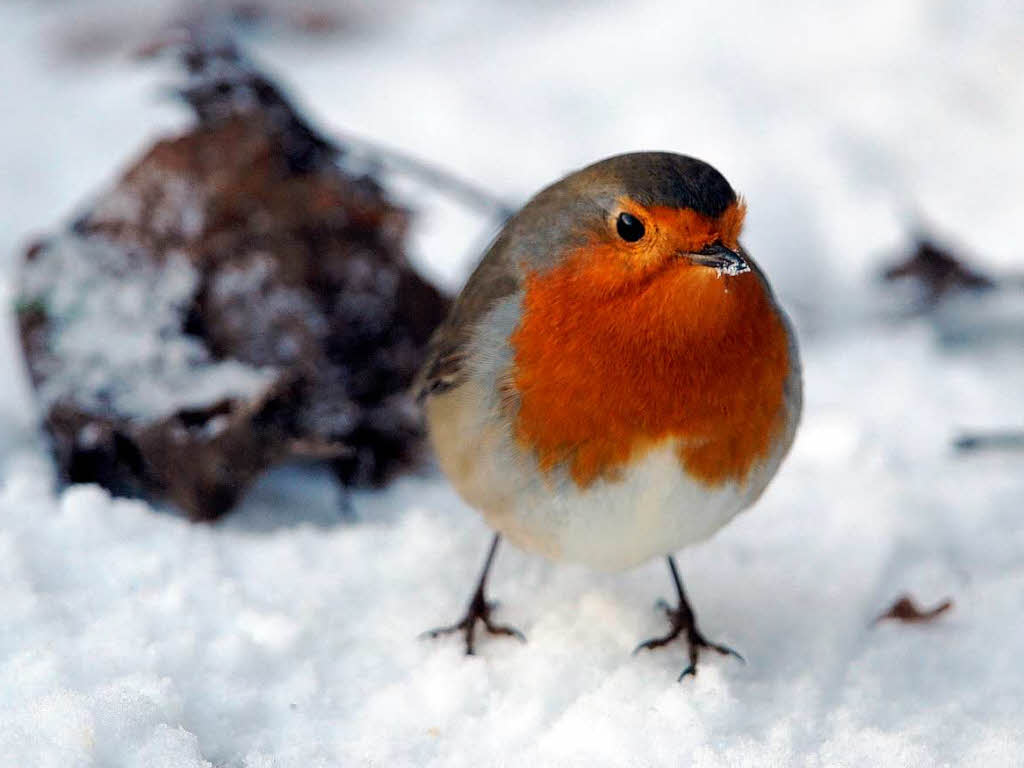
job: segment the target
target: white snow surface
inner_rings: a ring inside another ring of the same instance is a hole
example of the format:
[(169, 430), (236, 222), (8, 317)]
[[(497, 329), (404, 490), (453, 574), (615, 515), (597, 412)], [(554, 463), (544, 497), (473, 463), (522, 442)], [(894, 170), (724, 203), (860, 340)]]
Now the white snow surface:
[[(762, 500), (710, 541), (680, 554), (682, 573), (705, 633), (744, 652), (748, 663), (707, 655), (696, 678), (676, 683), (686, 655), (681, 645), (631, 657), (633, 646), (666, 626), (653, 601), (671, 595), (667, 569), (658, 561), (612, 577), (502, 549), (492, 576), (499, 620), (520, 627), (530, 639), (483, 638), (478, 657), (466, 658), (457, 640), (421, 641), (416, 634), (460, 615), (485, 553), (489, 531), (434, 470), (348, 500), (326, 472), (291, 466), (270, 475), (220, 525), (192, 525), (174, 513), (83, 486), (58, 490), (20, 358), (11, 311), (0, 321), (0, 560), (0, 765), (7, 766), (594, 766), (1013, 766), (1024, 750), (1024, 455), (1011, 453), (956, 456), (949, 444), (960, 428), (1024, 427), (1024, 357), (1018, 335), (946, 349), (939, 338), (985, 337), (986, 311), (969, 312), (969, 333), (956, 334), (957, 312), (947, 311), (936, 329), (924, 321), (891, 322), (892, 308), (870, 280), (917, 224), (928, 224), (994, 271), (1021, 269), (1023, 210), (1024, 8), (1020, 2), (799, 2), (786, 5), (644, 1), (633, 4), (413, 4), (350, 39), (259, 39), (253, 52), (285, 79), (319, 125), (342, 127), (428, 157), (517, 201), (568, 170), (613, 152), (652, 148), (689, 152), (715, 163), (749, 201), (745, 244), (766, 269), (798, 324), (805, 367), (806, 412), (792, 455)], [(0, 189), (0, 294), (9, 307), (16, 251), (29, 237), (64, 221), (152, 138), (183, 122), (182, 113), (156, 98), (163, 72), (109, 59), (71, 66), (47, 47), (55, 29), (100, 8), (112, 19), (136, 4), (67, 6), (18, 0), (0, 5), (0, 96), (5, 182)], [(489, 233), (479, 219), (439, 201), (419, 221), (415, 256), (424, 269), (455, 288)], [(950, 596), (954, 609), (930, 625), (870, 624), (904, 591), (926, 606)]]

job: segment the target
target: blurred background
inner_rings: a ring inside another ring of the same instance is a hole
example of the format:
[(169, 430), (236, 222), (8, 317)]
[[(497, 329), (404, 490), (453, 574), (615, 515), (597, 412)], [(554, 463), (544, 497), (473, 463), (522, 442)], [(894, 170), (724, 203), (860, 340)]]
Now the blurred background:
[[(174, 82), (163, 69), (133, 64), (130, 58), (180, 20), (206, 16), (230, 18), (244, 45), (325, 133), (350, 132), (425, 158), (518, 203), (565, 171), (623, 150), (654, 147), (684, 152), (711, 160), (751, 201), (747, 237), (786, 294), (802, 291), (804, 301), (829, 289), (829, 308), (848, 291), (834, 289), (870, 277), (885, 251), (905, 245), (914, 227), (929, 227), (996, 267), (1011, 267), (1019, 257), (1018, 239), (1002, 209), (1013, 204), (1024, 161), (1011, 142), (1022, 120), (1019, 90), (1021, 6), (1012, 2), (865, 3), (855, 8), (794, 3), (779, 11), (723, 2), (683, 8), (668, 4), (445, 3), (430, 9), (413, 3), (277, 2), (83, 2), (5, 2), (4, 85), (7, 173), (20, 181), (3, 189), (3, 252), (9, 260), (28, 233), (51, 230), (154, 139), (183, 126), (188, 112), (160, 93)], [(453, 219), (456, 213), (418, 216), (414, 253), (418, 264), (455, 290), (473, 258), (481, 224)]]
[[(7, 308), (0, 323), (0, 561), (9, 628), (0, 638), (0, 709), (12, 725), (0, 741), (23, 764), (150, 764), (159, 755), (178, 765), (491, 764), (513, 751), (548, 764), (671, 764), (683, 752), (699, 763), (1010, 764), (1022, 745), (1019, 727), (1024, 571), (1024, 106), (1024, 4), (1013, 0), (755, 4), (736, 2), (453, 2), (6, 0), (0, 7), (0, 293)], [(808, 404), (792, 458), (758, 508), (682, 560), (704, 620), (752, 660), (744, 670), (708, 665), (695, 689), (710, 711), (667, 685), (675, 661), (631, 661), (623, 650), (657, 620), (647, 605), (665, 587), (659, 570), (645, 567), (616, 581), (507, 552), (495, 588), (532, 640), (527, 649), (490, 647), (484, 667), (410, 639), (458, 609), (487, 534), (424, 459), (415, 414), (401, 395), (431, 329), (509, 210), (561, 175), (610, 154), (650, 148), (691, 154), (714, 164), (749, 202), (744, 244), (763, 266), (801, 335)], [(905, 592), (929, 606), (950, 597), (954, 609), (928, 628), (865, 628)], [(78, 396), (109, 421), (52, 408)], [(180, 491), (174, 483), (197, 463), (217, 470)], [(255, 444), (284, 446), (236, 470)], [(271, 423), (247, 444), (233, 429)], [(150, 502), (116, 500), (83, 479)], [(187, 460), (226, 433), (207, 461)], [(262, 307), (284, 306), (263, 329)], [(187, 523), (227, 513), (213, 528)]]

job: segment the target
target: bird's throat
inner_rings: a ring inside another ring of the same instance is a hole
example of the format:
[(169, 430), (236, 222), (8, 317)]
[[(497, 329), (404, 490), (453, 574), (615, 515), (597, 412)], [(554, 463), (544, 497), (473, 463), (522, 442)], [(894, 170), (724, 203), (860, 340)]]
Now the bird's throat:
[(606, 263), (596, 262), (588, 267), (569, 265), (527, 278), (521, 322), (513, 335), (514, 361), (513, 380), (519, 398), (514, 419), (516, 440), (534, 453), (543, 471), (565, 466), (578, 486), (587, 486), (599, 478), (613, 478), (637, 455), (670, 439), (676, 441), (681, 464), (692, 477), (708, 485), (744, 480), (756, 462), (770, 455), (773, 441), (784, 426), (784, 388), (790, 365), (788, 332), (760, 275), (752, 272), (733, 277), (679, 263), (637, 280), (626, 281)]

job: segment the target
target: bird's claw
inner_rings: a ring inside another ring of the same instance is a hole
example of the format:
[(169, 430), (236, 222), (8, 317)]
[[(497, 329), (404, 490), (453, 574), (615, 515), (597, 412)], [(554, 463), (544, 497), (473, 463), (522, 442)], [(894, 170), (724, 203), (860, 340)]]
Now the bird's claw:
[(682, 607), (672, 608), (663, 600), (659, 600), (655, 606), (665, 610), (672, 624), (670, 631), (666, 634), (640, 643), (633, 651), (634, 656), (642, 650), (649, 650), (666, 645), (685, 632), (690, 662), (677, 679), (681, 682), (685, 677), (696, 676), (697, 664), (701, 650), (705, 648), (713, 650), (723, 655), (732, 656), (745, 664), (745, 658), (735, 650), (725, 645), (708, 641), (698, 629), (691, 611)]
[(457, 632), (463, 632), (466, 645), (466, 655), (475, 655), (475, 631), (477, 621), (481, 622), (488, 633), (494, 635), (501, 635), (513, 637), (525, 643), (526, 639), (524, 634), (516, 628), (506, 625), (495, 624), (491, 618), (491, 612), (497, 607), (497, 603), (484, 600), (481, 595), (477, 595), (471, 602), (464, 617), (454, 624), (429, 630), (421, 634), (420, 638), (436, 638)]

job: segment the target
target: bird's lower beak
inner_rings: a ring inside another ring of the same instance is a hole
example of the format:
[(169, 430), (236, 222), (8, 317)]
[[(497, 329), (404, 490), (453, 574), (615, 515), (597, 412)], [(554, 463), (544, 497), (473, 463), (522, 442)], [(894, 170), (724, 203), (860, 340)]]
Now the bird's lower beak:
[(722, 273), (733, 276), (741, 274), (750, 270), (750, 266), (740, 253), (721, 244), (717, 243), (706, 246), (699, 252), (685, 254), (687, 258), (697, 265), (713, 268)]

